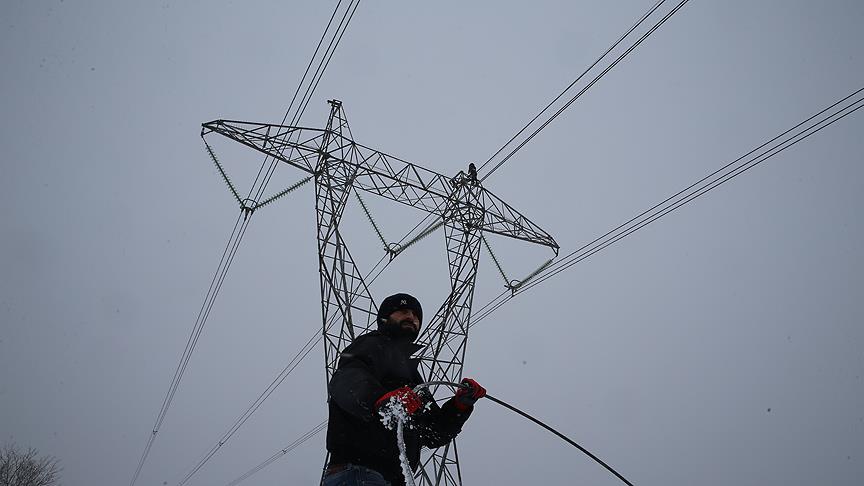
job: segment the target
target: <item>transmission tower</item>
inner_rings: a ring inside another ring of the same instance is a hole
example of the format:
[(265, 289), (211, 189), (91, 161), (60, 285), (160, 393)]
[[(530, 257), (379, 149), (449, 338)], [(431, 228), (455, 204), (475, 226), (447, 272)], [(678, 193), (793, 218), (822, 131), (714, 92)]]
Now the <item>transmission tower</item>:
[[(202, 136), (217, 133), (310, 174), (315, 184), (319, 268), (326, 375), (328, 382), (335, 370), (341, 352), (357, 336), (369, 331), (375, 322), (377, 306), (339, 229), (351, 191), (365, 191), (430, 213), (443, 226), (449, 267), (450, 292), (418, 338), (420, 365), (426, 380), (456, 382), (461, 380), (483, 232), (490, 233), (550, 247), (557, 253), (559, 246), (550, 235), (481, 185), (474, 170), (447, 176), (356, 143), (352, 137), (340, 100), (330, 100), (331, 110), (325, 129), (227, 120), (217, 120), (202, 124)], [(415, 476), (422, 485), (462, 485), (455, 441), (426, 455)]]

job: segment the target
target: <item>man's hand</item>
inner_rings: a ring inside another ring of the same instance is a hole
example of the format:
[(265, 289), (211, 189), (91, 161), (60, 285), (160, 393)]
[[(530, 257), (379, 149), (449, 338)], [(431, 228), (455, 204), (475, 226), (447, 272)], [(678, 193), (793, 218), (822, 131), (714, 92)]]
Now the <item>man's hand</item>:
[(469, 378), (463, 378), (460, 387), (455, 394), (454, 401), (457, 409), (463, 412), (471, 409), (476, 402), (478, 400), (486, 395), (486, 390), (474, 380)]
[(375, 404), (375, 409), (379, 410), (383, 407), (385, 407), (391, 403), (391, 398), (401, 403), (405, 411), (409, 416), (413, 414), (422, 407), (422, 398), (408, 386), (404, 386), (389, 392), (380, 397)]

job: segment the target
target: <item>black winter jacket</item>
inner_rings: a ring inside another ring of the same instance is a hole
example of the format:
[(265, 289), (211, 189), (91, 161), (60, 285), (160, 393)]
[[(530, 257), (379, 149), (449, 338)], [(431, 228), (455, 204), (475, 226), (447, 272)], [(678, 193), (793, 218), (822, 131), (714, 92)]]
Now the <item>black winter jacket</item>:
[[(395, 431), (389, 430), (383, 425), (374, 409), (375, 402), (387, 392), (407, 385), (412, 387), (424, 381), (417, 369), (419, 360), (410, 357), (421, 347), (412, 342), (393, 338), (379, 331), (374, 331), (358, 337), (343, 351), (338, 365), (329, 385), (329, 420), (326, 445), (331, 455), (330, 464), (350, 463), (367, 467), (379, 472), (394, 485), (404, 485), (401, 470)], [(413, 470), (419, 465), (421, 446), (432, 448), (441, 447), (457, 436), (472, 410), (460, 412), (451, 399), (440, 407), (430, 398), (424, 411), (414, 415), (404, 431), (407, 457)]]

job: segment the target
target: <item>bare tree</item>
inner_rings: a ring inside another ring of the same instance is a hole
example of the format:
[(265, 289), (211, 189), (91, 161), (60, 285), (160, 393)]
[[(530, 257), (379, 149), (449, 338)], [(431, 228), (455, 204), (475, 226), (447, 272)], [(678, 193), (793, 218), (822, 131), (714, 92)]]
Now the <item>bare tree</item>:
[(60, 468), (58, 459), (52, 456), (39, 456), (37, 449), (29, 448), (24, 453), (12, 444), (8, 444), (0, 450), (0, 486), (54, 486), (58, 484)]

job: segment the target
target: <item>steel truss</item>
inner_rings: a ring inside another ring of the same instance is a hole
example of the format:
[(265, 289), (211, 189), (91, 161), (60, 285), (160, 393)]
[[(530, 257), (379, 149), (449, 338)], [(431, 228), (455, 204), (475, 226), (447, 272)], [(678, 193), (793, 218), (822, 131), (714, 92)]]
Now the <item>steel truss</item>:
[[(557, 253), (559, 247), (550, 235), (481, 185), (473, 171), (459, 173), (452, 178), (354, 142), (340, 100), (330, 100), (331, 109), (326, 128), (320, 129), (226, 120), (217, 120), (203, 124), (202, 136), (211, 133), (220, 134), (312, 175), (315, 183), (317, 232), (325, 364), (328, 382), (335, 370), (342, 350), (357, 336), (369, 331), (374, 325), (377, 306), (340, 232), (340, 223), (351, 191), (365, 191), (430, 213), (443, 223), (450, 277), (450, 293), (424, 328), (417, 342), (423, 348), (417, 353), (426, 380), (458, 382), (462, 376), (483, 232), (496, 234), (550, 247)], [(416, 474), (419, 485), (462, 485), (455, 441), (427, 455)]]

